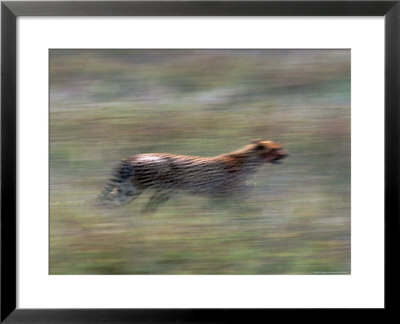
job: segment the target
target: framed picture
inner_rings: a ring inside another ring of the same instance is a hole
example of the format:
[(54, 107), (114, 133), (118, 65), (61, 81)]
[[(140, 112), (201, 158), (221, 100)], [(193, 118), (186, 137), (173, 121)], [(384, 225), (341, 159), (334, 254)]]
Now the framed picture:
[(394, 310), (393, 292), (398, 282), (392, 249), (398, 245), (399, 81), (399, 27), (400, 4), (396, 1), (275, 1), (46, 2), (20, 2), (2, 1), (2, 90), (1, 321), (8, 323), (30, 322), (75, 323), (98, 322), (232, 322), (240, 316), (262, 316), (273, 309), (369, 309)]

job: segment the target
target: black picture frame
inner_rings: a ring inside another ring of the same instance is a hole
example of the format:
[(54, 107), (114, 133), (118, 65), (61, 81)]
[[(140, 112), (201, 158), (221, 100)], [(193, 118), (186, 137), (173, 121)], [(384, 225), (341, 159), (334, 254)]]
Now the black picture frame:
[[(398, 270), (394, 265), (398, 256), (399, 236), (399, 161), (400, 149), (399, 145), (400, 61), (400, 0), (394, 1), (158, 1), (152, 2), (120, 1), (60, 2), (56, 1), (28, 2), (3, 1), (1, 5), (1, 177), (1, 322), (11, 323), (159, 323), (238, 322), (244, 316), (252, 323), (251, 318), (266, 318), (273, 314), (287, 310), (267, 309), (143, 309), (22, 309), (16, 308), (17, 293), (16, 280), (16, 162), (16, 43), (17, 39), (16, 20), (18, 16), (385, 16), (385, 22), (385, 308), (375, 310), (379, 317), (397, 309), (396, 296), (399, 281)], [(309, 318), (311, 309), (306, 310), (293, 310), (298, 314)], [(364, 312), (367, 316), (371, 317), (371, 312)]]

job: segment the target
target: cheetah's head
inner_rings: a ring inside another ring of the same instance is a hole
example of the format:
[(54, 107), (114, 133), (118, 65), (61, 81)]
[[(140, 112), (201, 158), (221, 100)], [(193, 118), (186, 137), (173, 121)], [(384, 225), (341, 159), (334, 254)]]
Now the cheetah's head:
[(289, 154), (287, 150), (283, 148), (283, 146), (278, 143), (272, 141), (256, 140), (252, 141), (253, 151), (261, 161), (265, 163), (280, 164), (282, 159), (288, 156)]

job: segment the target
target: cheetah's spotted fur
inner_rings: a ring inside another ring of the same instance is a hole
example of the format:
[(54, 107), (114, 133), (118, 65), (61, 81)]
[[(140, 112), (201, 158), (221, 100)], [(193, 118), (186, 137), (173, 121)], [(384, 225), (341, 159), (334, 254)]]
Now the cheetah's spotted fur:
[(171, 194), (178, 191), (193, 194), (199, 194), (217, 197), (227, 197), (242, 192), (246, 189), (246, 181), (256, 170), (260, 166), (265, 163), (279, 163), (278, 161), (288, 155), (287, 151), (279, 144), (272, 141), (265, 141), (257, 140), (234, 152), (212, 157), (191, 156), (160, 153), (139, 154), (122, 160), (119, 165), (114, 171), (113, 175), (101, 196), (101, 200), (105, 206), (122, 206), (137, 197), (145, 190), (150, 189), (155, 191), (143, 211), (148, 212), (155, 211), (161, 204), (167, 200)]

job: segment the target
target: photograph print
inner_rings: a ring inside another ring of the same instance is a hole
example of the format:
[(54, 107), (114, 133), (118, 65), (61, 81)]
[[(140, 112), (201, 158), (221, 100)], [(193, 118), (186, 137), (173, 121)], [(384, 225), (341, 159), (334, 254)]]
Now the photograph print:
[(49, 54), (49, 169), (49, 198), (50, 247), (49, 274), (54, 275), (204, 275), (312, 275), (351, 274), (351, 216), (350, 212), (351, 112), (351, 50), (345, 49), (50, 49)]

